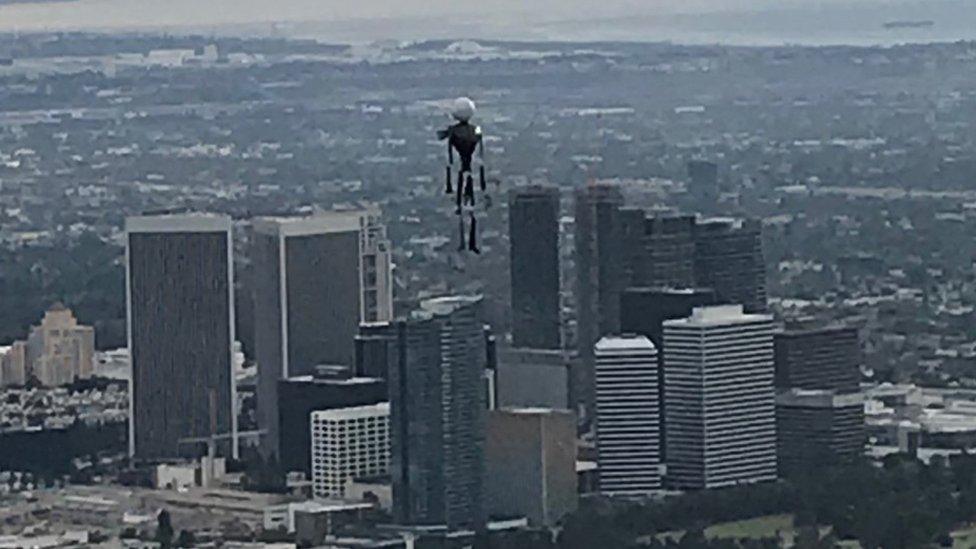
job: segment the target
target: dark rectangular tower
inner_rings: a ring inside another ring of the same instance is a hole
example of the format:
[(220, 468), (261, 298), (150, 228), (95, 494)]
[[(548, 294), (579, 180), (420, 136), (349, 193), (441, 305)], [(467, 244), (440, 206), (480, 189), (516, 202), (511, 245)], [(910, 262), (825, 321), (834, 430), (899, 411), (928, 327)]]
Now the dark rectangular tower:
[(519, 347), (546, 349), (558, 349), (560, 344), (559, 213), (559, 188), (544, 186), (535, 186), (515, 189), (509, 195), (510, 264), (513, 343)]
[(841, 393), (851, 393), (859, 391), (861, 352), (858, 331), (854, 328), (836, 326), (816, 329), (791, 329), (775, 335), (776, 385), (781, 389), (829, 390)]
[(186, 439), (231, 434), (231, 443), (220, 448), (222, 454), (236, 456), (236, 400), (233, 367), (234, 320), (231, 220), (226, 216), (190, 214), (128, 218), (126, 222), (126, 281), (128, 344), (131, 358), (129, 444), (130, 455), (140, 460), (155, 461), (176, 458), (187, 453)]

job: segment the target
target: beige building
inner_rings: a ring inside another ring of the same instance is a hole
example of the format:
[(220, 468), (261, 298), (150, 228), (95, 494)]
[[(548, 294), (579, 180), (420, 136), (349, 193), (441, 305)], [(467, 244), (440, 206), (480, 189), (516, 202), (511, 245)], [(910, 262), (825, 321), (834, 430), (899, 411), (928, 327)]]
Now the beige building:
[(487, 420), (487, 434), (485, 443), (486, 481), (488, 512), (494, 518), (526, 517), (531, 525), (542, 527), (556, 525), (563, 518), (577, 509), (578, 501), (576, 462), (577, 453), (576, 438), (576, 416), (569, 411), (539, 408), (508, 408), (489, 412)]
[(16, 341), (9, 348), (0, 349), (0, 387), (5, 386), (21, 386), (25, 384), (28, 378), (26, 358), (26, 342), (22, 341)]
[(94, 364), (94, 331), (92, 327), (79, 325), (72, 312), (59, 302), (47, 311), (40, 324), (33, 327), (26, 341), (15, 342), (3, 358), (0, 373), (0, 382), (4, 385), (23, 385), (33, 377), (43, 386), (57, 386), (71, 383), (76, 379), (86, 379), (92, 376)]

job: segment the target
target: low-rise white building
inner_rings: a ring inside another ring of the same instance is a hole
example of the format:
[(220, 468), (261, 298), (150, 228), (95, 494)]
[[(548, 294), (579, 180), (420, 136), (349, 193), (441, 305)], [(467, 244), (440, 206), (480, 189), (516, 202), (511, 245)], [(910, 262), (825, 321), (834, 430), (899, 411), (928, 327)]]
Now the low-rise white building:
[(388, 402), (374, 405), (313, 412), (311, 416), (313, 493), (316, 498), (343, 498), (346, 494), (347, 481), (354, 478), (382, 475), (388, 474), (390, 463), (390, 429), (389, 418), (390, 410)]

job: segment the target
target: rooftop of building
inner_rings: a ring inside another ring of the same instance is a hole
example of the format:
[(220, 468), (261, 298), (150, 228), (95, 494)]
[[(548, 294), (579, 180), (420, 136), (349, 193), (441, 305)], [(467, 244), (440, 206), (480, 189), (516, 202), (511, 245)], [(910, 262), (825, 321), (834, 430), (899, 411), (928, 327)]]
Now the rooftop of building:
[(309, 501), (295, 502), (287, 504), (290, 510), (311, 513), (325, 513), (358, 510), (364, 510), (374, 508), (373, 504), (361, 502), (351, 502), (340, 500), (307, 500)]
[(533, 416), (560, 415), (572, 415), (571, 411), (564, 409), (560, 409), (544, 407), (511, 407), (509, 408), (500, 408), (494, 411), (514, 415)]
[(809, 320), (804, 320), (788, 322), (784, 325), (783, 331), (777, 334), (777, 337), (790, 338), (798, 338), (822, 335), (850, 332), (857, 333), (857, 328), (835, 321), (826, 322), (820, 320), (813, 319)]
[(510, 198), (549, 198), (558, 197), (560, 193), (560, 189), (556, 185), (533, 184), (532, 185), (522, 186), (512, 188), (509, 192)]
[(317, 377), (313, 375), (305, 375), (289, 377), (280, 381), (288, 383), (343, 385), (369, 384), (385, 381), (379, 378), (361, 377), (337, 378), (327, 378)]
[(815, 408), (837, 408), (857, 406), (863, 406), (866, 396), (862, 393), (845, 393), (841, 394), (828, 390), (810, 390), (794, 388), (777, 394), (776, 401), (777, 405), (784, 406)]
[(371, 405), (313, 411), (312, 416), (313, 420), (328, 421), (338, 421), (381, 416), (388, 416), (390, 411), (390, 404), (387, 402), (382, 402), (377, 404)]
[(263, 217), (253, 220), (253, 227), (255, 232), (283, 237), (316, 235), (321, 234), (358, 231), (362, 226), (365, 220), (371, 213), (366, 210), (347, 210), (343, 211), (324, 211), (305, 216), (297, 216)]
[(616, 336), (605, 336), (595, 344), (595, 350), (600, 351), (627, 350), (637, 350), (656, 351), (656, 348), (652, 341), (643, 335), (635, 334), (625, 334)]
[(697, 295), (714, 295), (714, 289), (701, 287), (695, 288), (681, 287), (659, 286), (632, 286), (625, 289), (625, 293), (640, 293), (666, 295), (686, 296)]
[(772, 322), (773, 316), (764, 314), (751, 314), (745, 313), (742, 305), (720, 305), (716, 306), (698, 307), (693, 309), (692, 315), (688, 318), (664, 321), (664, 326), (671, 327), (703, 328), (742, 324), (748, 324), (762, 322)]
[(419, 310), (415, 311), (413, 317), (419, 319), (424, 319), (436, 315), (447, 315), (455, 312), (464, 307), (478, 303), (483, 299), (481, 295), (459, 295), (455, 296), (446, 296), (427, 299), (421, 302)]
[(196, 212), (188, 213), (166, 213), (127, 217), (125, 224), (125, 230), (129, 233), (164, 233), (187, 232), (229, 232), (233, 224), (230, 216), (220, 214)]

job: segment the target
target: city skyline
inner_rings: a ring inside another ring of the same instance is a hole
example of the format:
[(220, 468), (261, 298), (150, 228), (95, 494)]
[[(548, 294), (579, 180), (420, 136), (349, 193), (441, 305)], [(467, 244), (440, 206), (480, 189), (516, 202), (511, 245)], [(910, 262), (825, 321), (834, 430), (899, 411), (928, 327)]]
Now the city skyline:
[[(332, 27), (355, 37), (350, 46), (322, 38), (331, 28), (284, 0), (275, 23), (196, 31), (0, 34), (0, 544), (183, 547), (229, 544), (361, 547), (578, 549), (629, 547), (829, 547), (850, 542), (867, 548), (951, 546), (975, 538), (976, 356), (974, 259), (976, 146), (976, 41), (868, 47), (681, 45), (651, 23), (673, 22), (675, 33), (736, 27), (744, 41), (792, 34), (789, 18), (807, 14), (808, 37), (842, 36), (860, 24), (865, 41), (953, 32), (943, 15), (912, 11), (900, 0), (877, 12), (873, 2), (764, 6), (758, 35), (751, 3), (729, 2), (721, 13), (640, 15), (637, 2), (400, 6), (348, 25), (342, 17), (382, 9), (372, 2), (335, 11)], [(114, 13), (109, 0), (0, 5), (2, 13), (56, 12), (62, 17), (100, 1), (106, 18), (134, 16), (151, 25), (138, 1)], [(464, 161), (446, 168), (474, 191), (478, 202), (444, 191), (445, 164), (456, 152)], [(458, 221), (477, 237), (479, 254), (457, 251)], [(514, 41), (481, 40), (515, 15)], [(245, 3), (220, 15), (243, 20), (260, 11)], [(483, 145), (467, 174), (468, 138)], [(446, 145), (436, 132), (449, 122), (457, 133)], [(625, 41), (571, 42), (583, 35)]]

